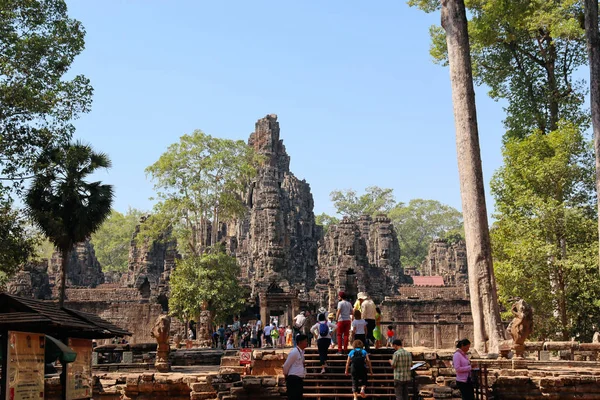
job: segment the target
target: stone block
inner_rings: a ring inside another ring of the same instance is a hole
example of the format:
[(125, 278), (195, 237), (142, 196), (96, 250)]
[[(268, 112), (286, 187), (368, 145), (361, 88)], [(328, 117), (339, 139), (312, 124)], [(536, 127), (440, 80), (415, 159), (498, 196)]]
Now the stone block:
[(260, 388), (261, 386), (261, 378), (245, 377), (242, 379), (243, 385), (243, 387), (247, 389), (253, 389)]

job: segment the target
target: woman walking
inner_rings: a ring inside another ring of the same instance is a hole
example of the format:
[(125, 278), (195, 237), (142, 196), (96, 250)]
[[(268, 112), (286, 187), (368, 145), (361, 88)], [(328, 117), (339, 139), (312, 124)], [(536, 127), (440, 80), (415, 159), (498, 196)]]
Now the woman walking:
[(325, 313), (321, 313), (318, 317), (318, 322), (310, 328), (317, 340), (317, 344), (321, 368), (321, 372), (323, 375), (326, 371), (328, 352), (329, 347), (331, 343), (331, 333), (336, 329), (336, 325), (329, 322), (326, 317)]
[(456, 372), (456, 380), (457, 386), (460, 391), (463, 400), (474, 400), (474, 393), (473, 384), (470, 376), (472, 367), (469, 359), (467, 353), (469, 351), (471, 343), (468, 339), (462, 339), (457, 342), (457, 349), (453, 357), (453, 365)]
[(377, 349), (381, 347), (381, 342), (383, 335), (382, 336), (381, 325), (381, 311), (379, 307), (376, 307), (376, 313), (375, 317), (376, 325), (374, 331), (373, 330), (373, 335), (375, 339), (375, 348)]

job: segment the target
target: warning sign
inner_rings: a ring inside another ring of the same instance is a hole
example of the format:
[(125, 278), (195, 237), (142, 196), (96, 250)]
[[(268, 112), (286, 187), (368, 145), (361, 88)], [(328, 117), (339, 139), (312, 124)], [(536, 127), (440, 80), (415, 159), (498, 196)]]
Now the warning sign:
[(244, 348), (240, 350), (240, 365), (247, 365), (251, 364), (252, 360), (252, 349), (248, 348)]

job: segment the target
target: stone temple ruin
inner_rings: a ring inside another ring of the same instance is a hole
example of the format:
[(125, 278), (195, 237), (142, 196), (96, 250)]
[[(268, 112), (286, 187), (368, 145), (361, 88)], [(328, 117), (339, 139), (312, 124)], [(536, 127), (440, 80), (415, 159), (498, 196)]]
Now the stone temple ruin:
[[(466, 278), (466, 252), (464, 243), (452, 244), (439, 240), (431, 244), (429, 255), (421, 267), (422, 277), (413, 266), (404, 268), (400, 263), (400, 249), (397, 236), (391, 221), (385, 215), (363, 216), (357, 220), (346, 218), (323, 234), (322, 228), (315, 224), (313, 197), (308, 183), (295, 177), (290, 170), (290, 158), (282, 141), (276, 115), (268, 115), (258, 121), (248, 141), (267, 161), (247, 189), (245, 198), (247, 213), (243, 219), (218, 226), (217, 238), (240, 263), (242, 271), (241, 281), (248, 285), (251, 294), (246, 318), (260, 313), (262, 320), (275, 316), (285, 323), (290, 323), (293, 316), (302, 309), (315, 310), (321, 306), (334, 310), (337, 300), (337, 292), (344, 289), (352, 299), (361, 291), (368, 292), (382, 308), (384, 323), (394, 324), (401, 337), (416, 346), (451, 347), (457, 338), (472, 335), (472, 325)], [(137, 245), (134, 232), (130, 247), (128, 272), (122, 274), (103, 273), (89, 242), (77, 245), (71, 257), (67, 279), (66, 306), (94, 313), (134, 333), (131, 342), (151, 342), (151, 328), (158, 315), (168, 310), (169, 278), (178, 257), (175, 242), (166, 240)], [(48, 300), (55, 298), (58, 285), (60, 257), (56, 254), (52, 259), (25, 266), (6, 286), (10, 293)], [(202, 240), (210, 245), (212, 226), (208, 222)], [(181, 323), (174, 320), (170, 330), (181, 329)]]

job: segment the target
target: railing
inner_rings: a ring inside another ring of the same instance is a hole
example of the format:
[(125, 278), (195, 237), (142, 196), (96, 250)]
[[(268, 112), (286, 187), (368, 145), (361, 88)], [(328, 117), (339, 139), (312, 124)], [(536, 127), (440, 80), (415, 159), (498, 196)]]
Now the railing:
[(486, 365), (484, 365), (480, 368), (474, 368), (472, 371), (472, 377), (474, 384), (475, 400), (490, 400), (492, 397), (489, 391), (488, 378), (488, 370)]

